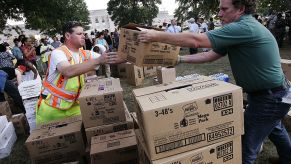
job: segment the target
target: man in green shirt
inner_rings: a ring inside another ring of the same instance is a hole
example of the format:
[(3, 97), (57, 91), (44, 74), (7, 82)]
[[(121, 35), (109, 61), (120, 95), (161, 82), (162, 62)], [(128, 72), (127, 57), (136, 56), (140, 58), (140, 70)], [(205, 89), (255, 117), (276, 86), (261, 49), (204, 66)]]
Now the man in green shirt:
[(213, 50), (193, 55), (178, 56), (178, 63), (201, 63), (214, 61), (226, 55), (228, 55), (231, 66), (236, 83), (243, 88), (244, 91), (248, 93), (248, 99), (249, 105), (245, 112), (245, 134), (243, 137), (243, 164), (250, 164), (254, 163), (261, 145), (265, 138), (269, 136), (270, 140), (274, 143), (277, 148), (281, 163), (290, 163), (291, 159), (291, 143), (287, 132), (281, 122), (281, 119), (289, 112), (290, 105), (285, 103), (281, 102), (282, 98), (287, 92), (287, 87), (285, 81), (284, 75), (281, 68), (279, 50), (275, 39), (272, 34), (251, 15), (255, 9), (256, 0), (220, 0), (220, 10), (218, 16), (220, 17), (223, 27), (219, 29), (206, 32), (202, 34), (186, 33), (174, 34), (155, 31), (150, 30), (144, 31), (140, 34), (139, 39), (143, 42), (149, 42), (154, 41), (163, 42), (176, 45), (183, 47), (194, 47), (213, 48)]

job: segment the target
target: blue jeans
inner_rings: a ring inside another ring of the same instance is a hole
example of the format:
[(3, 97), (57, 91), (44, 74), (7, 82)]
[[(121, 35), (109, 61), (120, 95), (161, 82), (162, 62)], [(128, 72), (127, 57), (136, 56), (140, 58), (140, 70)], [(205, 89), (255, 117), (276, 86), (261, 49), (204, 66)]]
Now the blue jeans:
[(244, 114), (244, 123), (245, 133), (242, 138), (243, 148), (243, 164), (253, 164), (256, 159), (261, 145), (266, 138), (268, 136), (271, 141), (275, 144), (278, 153), (282, 164), (291, 164), (291, 143), (287, 132), (284, 126), (281, 122), (281, 120), (287, 113), (289, 111), (290, 105), (281, 102), (281, 98), (285, 95), (286, 91), (282, 90), (274, 93), (271, 92), (268, 94), (256, 96), (248, 94), (248, 102), (249, 104)]

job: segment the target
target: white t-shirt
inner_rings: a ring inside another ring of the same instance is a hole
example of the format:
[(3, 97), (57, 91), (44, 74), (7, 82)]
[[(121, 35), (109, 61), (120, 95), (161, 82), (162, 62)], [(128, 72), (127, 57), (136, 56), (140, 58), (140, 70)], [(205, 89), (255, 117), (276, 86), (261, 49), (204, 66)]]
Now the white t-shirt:
[(194, 33), (198, 33), (199, 31), (199, 27), (196, 23), (193, 23), (189, 24), (189, 31)]

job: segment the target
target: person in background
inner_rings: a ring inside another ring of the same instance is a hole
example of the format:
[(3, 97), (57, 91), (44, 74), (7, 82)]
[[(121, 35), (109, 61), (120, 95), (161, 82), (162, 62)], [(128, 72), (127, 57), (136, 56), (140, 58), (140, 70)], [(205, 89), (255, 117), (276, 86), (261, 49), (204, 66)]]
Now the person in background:
[(214, 30), (215, 26), (213, 20), (213, 18), (211, 17), (208, 23), (208, 28), (209, 32), (210, 30)]
[(256, 10), (256, 0), (220, 0), (220, 3), (218, 16), (221, 20), (223, 27), (219, 29), (212, 30), (201, 34), (187, 33), (174, 34), (151, 30), (141, 31), (138, 38), (143, 42), (161, 42), (175, 45), (183, 47), (200, 47), (213, 48), (212, 50), (194, 55), (186, 55), (177, 57), (178, 63), (202, 63), (214, 61), (228, 55), (233, 74), (236, 82), (247, 94), (248, 105), (244, 113), (244, 127), (245, 133), (242, 137), (242, 164), (253, 164), (257, 157), (257, 155), (264, 140), (268, 137), (275, 145), (280, 158), (280, 163), (285, 164), (290, 164), (291, 158), (291, 142), (287, 132), (281, 121), (284, 116), (288, 113), (291, 105), (282, 101), (282, 99), (288, 91), (289, 85), (284, 75), (281, 67), (279, 49), (275, 39), (271, 32), (260, 23), (251, 15)]
[(177, 25), (176, 19), (172, 19), (171, 22), (171, 23), (168, 27), (166, 31), (166, 32), (173, 33), (180, 33), (180, 30), (178, 26)]
[(53, 49), (60, 47), (61, 46), (61, 42), (57, 39), (59, 38), (55, 36), (53, 38), (53, 42), (50, 44), (55, 48)]
[(14, 68), (14, 66), (13, 62), (14, 56), (8, 52), (6, 47), (7, 47), (6, 43), (4, 46), (3, 42), (1, 45), (0, 43), (0, 68), (7, 67)]
[(17, 60), (19, 60), (23, 59), (23, 54), (20, 48), (22, 43), (20, 41), (18, 38), (15, 38), (13, 41), (15, 45), (12, 49), (12, 53)]
[(26, 113), (25, 108), (23, 104), (22, 98), (18, 90), (17, 85), (16, 87), (13, 81), (8, 79), (9, 78), (7, 73), (3, 70), (0, 69), (0, 102), (2, 102), (6, 101), (5, 97), (4, 92), (8, 95), (13, 99), (15, 105), (19, 110), (16, 111), (12, 110), (12, 114)]
[(110, 53), (111, 51), (112, 53), (113, 43), (111, 36), (109, 35), (109, 31), (110, 30), (106, 29), (104, 31), (104, 38), (106, 41), (108, 45), (108, 49)]
[[(189, 23), (189, 32), (198, 34), (199, 32), (199, 27), (196, 23), (194, 18), (190, 18)], [(194, 48), (190, 47), (189, 52), (190, 50), (190, 54), (196, 54), (198, 52), (198, 48)]]
[(34, 47), (34, 43), (32, 39), (33, 38), (29, 38), (25, 37), (26, 38), (23, 38), (22, 42), (23, 44), (21, 48), (22, 51), (24, 55), (24, 59), (28, 60), (29, 61), (34, 64), (36, 68), (37, 67), (36, 60), (36, 48)]

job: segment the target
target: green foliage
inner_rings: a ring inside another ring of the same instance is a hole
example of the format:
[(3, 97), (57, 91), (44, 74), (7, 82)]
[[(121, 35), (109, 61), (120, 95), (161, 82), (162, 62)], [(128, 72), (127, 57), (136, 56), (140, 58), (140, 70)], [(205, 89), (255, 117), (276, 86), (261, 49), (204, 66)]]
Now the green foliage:
[(268, 15), (269, 12), (273, 10), (277, 11), (278, 12), (283, 12), (291, 9), (291, 0), (259, 0), (257, 4), (258, 6), (257, 12), (258, 11), (260, 13), (265, 14), (263, 15)]
[(178, 5), (179, 7), (175, 10), (174, 15), (176, 17), (178, 21), (182, 21), (182, 22), (191, 18), (191, 17), (196, 18), (202, 16), (203, 16), (206, 18), (212, 17), (215, 14), (217, 14), (219, 4), (219, 0), (202, 0), (204, 1), (198, 0), (176, 0), (177, 3), (178, 1)]
[[(82, 0), (23, 0), (5, 0), (10, 3), (3, 3), (7, 6), (1, 7), (0, 12), (4, 16), (0, 18), (0, 22), (1, 24), (0, 28), (3, 29), (6, 22), (8, 18), (20, 19), (22, 14), (25, 19), (25, 23), (27, 28), (36, 29), (40, 30), (42, 32), (49, 34), (53, 34), (61, 32), (62, 25), (66, 22), (72, 20), (80, 21), (85, 25), (89, 24), (89, 12), (87, 9), (86, 3)], [(0, 5), (2, 6), (3, 1), (0, 1)]]
[(120, 26), (120, 27), (129, 23), (145, 24), (150, 25), (152, 24), (152, 20), (157, 16), (159, 10), (158, 9), (157, 4), (161, 4), (161, 0), (109, 0), (107, 10), (110, 16), (112, 16), (111, 18), (115, 23), (116, 25)]

